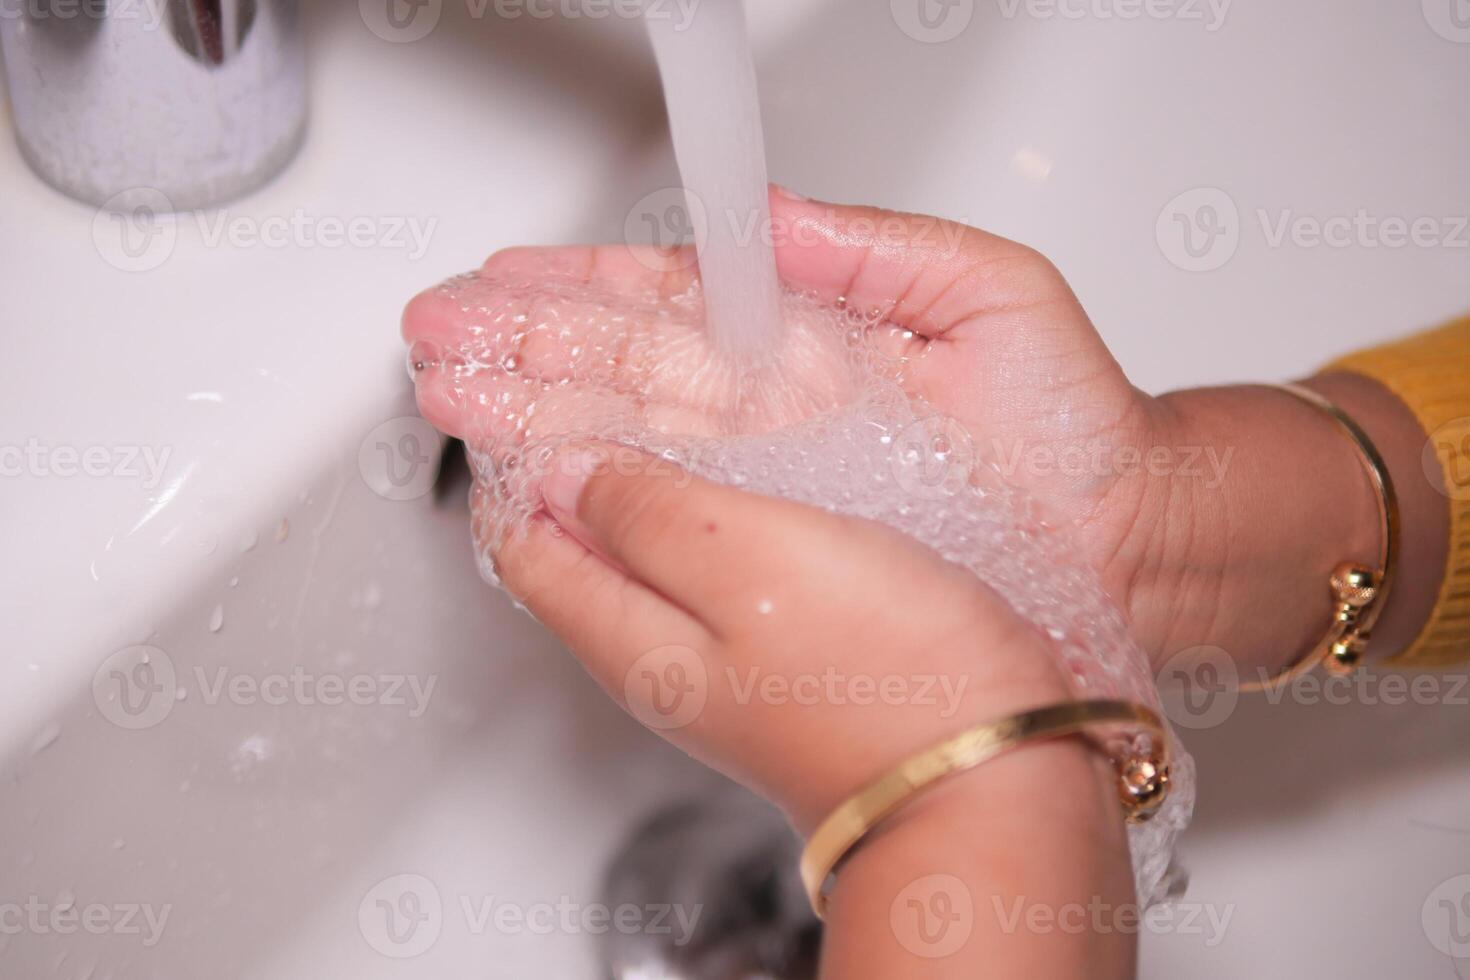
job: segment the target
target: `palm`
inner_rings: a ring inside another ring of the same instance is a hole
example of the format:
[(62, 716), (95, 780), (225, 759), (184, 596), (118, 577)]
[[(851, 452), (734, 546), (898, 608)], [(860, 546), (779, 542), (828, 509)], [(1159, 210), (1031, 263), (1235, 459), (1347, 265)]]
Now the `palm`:
[[(1077, 542), (1118, 597), (1136, 575), (1139, 558), (1129, 546), (1143, 491), (1136, 464), (1153, 440), (1151, 402), (1129, 384), (1061, 277), (1036, 253), (967, 228), (963, 248), (941, 252), (922, 244), (888, 251), (827, 226), (834, 209), (772, 197), (775, 217), (812, 224), (815, 239), (777, 249), (782, 279), (822, 300), (884, 311), (870, 331), (871, 346), (892, 358), (909, 393), (964, 426), (977, 456), (998, 467), (1007, 481), (1031, 491), (1047, 521), (1073, 527)], [(740, 399), (746, 412), (732, 417), (741, 378), (714, 355), (689, 292), (693, 274), (688, 256), (620, 246), (509, 250), (494, 255), (479, 272), (423, 294), (408, 307), (403, 326), (420, 362), (442, 365), (420, 378), (420, 407), (437, 426), (502, 459), (559, 434), (609, 436), (606, 420), (686, 434), (716, 434), (779, 426), (840, 403), (851, 394), (847, 351), (832, 331), (799, 321), (788, 326), (775, 371), (758, 383), (759, 397)], [(489, 370), (454, 370), (460, 360)]]

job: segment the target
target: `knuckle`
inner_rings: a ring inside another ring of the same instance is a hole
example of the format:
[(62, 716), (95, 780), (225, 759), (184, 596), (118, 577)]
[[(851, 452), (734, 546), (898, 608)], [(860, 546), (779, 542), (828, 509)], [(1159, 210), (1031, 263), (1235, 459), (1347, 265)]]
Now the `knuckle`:
[(623, 475), (614, 473), (595, 477), (590, 497), (606, 531), (607, 544), (616, 551), (631, 551), (647, 547), (668, 531), (669, 526), (678, 517), (679, 503), (667, 483), (645, 474)]
[(969, 267), (968, 276), (1000, 306), (1017, 308), (1035, 305), (1070, 295), (1070, 289), (1060, 271), (1048, 257), (1032, 247), (1016, 243), (1007, 243), (1004, 247), (973, 256)]

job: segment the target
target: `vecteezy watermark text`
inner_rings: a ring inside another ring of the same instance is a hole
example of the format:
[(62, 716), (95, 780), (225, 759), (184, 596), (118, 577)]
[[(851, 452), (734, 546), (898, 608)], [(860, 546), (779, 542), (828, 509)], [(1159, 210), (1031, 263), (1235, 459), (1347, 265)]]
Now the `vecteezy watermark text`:
[(450, 908), (458, 913), (463, 930), (472, 936), (571, 935), (648, 935), (682, 948), (691, 941), (704, 910), (701, 904), (659, 903), (621, 903), (581, 902), (565, 894), (553, 899), (524, 902), (503, 896), (462, 894), (448, 906), (434, 881), (420, 874), (398, 874), (378, 882), (364, 896), (358, 907), (359, 930), (370, 947), (384, 956), (397, 959), (416, 957), (433, 947), (446, 927)]
[[(465, 13), (471, 20), (482, 20), (491, 17), (511, 21), (527, 18), (542, 20), (557, 17), (570, 20), (641, 19), (651, 21), (673, 21), (673, 31), (682, 32), (690, 27), (701, 0), (462, 0)], [(396, 44), (417, 42), (432, 34), (443, 16), (446, 0), (359, 0), (359, 13), (365, 25), (378, 38)]]
[[(759, 209), (710, 208), (697, 193), (682, 187), (664, 187), (648, 193), (635, 202), (625, 217), (624, 241), (631, 246), (652, 244), (665, 253), (690, 244), (695, 247), (683, 256), (682, 266), (693, 266), (704, 243), (717, 235), (744, 249), (758, 243), (765, 247), (780, 249), (821, 247), (829, 242), (830, 229), (839, 226), (847, 239), (876, 247), (923, 247), (931, 249), (936, 259), (957, 256), (970, 229), (963, 221), (952, 221), (924, 215), (873, 214), (853, 216), (830, 210), (816, 216), (806, 211), (796, 218), (771, 214)], [(665, 271), (671, 267), (670, 256), (659, 256), (656, 267)]]
[(245, 673), (221, 666), (210, 669), (197, 664), (190, 673), (181, 674), (165, 650), (149, 645), (138, 645), (118, 650), (101, 663), (93, 678), (93, 698), (102, 716), (119, 727), (130, 730), (148, 729), (164, 722), (178, 702), (188, 700), (192, 690), (208, 707), (227, 703), (235, 706), (374, 707), (406, 710), (409, 718), (418, 719), (427, 711), (439, 678), (434, 674), (311, 672), (299, 664), (284, 672)]
[(1260, 698), (1268, 705), (1292, 704), (1305, 707), (1358, 705), (1396, 707), (1408, 705), (1470, 707), (1470, 676), (1460, 673), (1406, 675), (1398, 672), (1361, 669), (1342, 676), (1314, 670), (1281, 683), (1273, 682), (1280, 668), (1260, 666), (1245, 671), (1229, 652), (1217, 646), (1199, 644), (1174, 652), (1158, 670), (1157, 677), (1164, 711), (1175, 725), (1192, 730), (1210, 729), (1223, 724), (1233, 716), (1245, 684), (1261, 690)]
[(1007, 934), (1022, 932), (1041, 935), (1119, 934), (1134, 935), (1142, 932), (1202, 937), (1204, 947), (1211, 948), (1223, 941), (1235, 910), (1233, 902), (1222, 905), (1182, 902), (1146, 907), (1136, 903), (1112, 903), (1095, 896), (1085, 902), (1054, 904), (1031, 901), (1022, 896), (1005, 899), (998, 895), (991, 895), (991, 905), (1000, 929)]
[(25, 20), (29, 22), (92, 20), (97, 21), (104, 19), (142, 22), (144, 30), (152, 31), (160, 28), (167, 3), (150, 3), (145, 0), (0, 0), (0, 20)]
[(967, 674), (952, 676), (925, 673), (877, 675), (845, 672), (830, 666), (819, 672), (784, 673), (755, 666), (740, 668), (729, 666), (712, 674), (701, 655), (690, 647), (674, 644), (654, 648), (637, 659), (625, 673), (623, 691), (625, 706), (643, 725), (662, 732), (689, 726), (701, 716), (712, 696), (741, 709), (751, 705), (813, 707), (866, 707), (876, 705), (932, 710), (945, 720), (959, 713), (970, 680)]
[(957, 679), (946, 675), (922, 674), (907, 675), (895, 674), (879, 676), (846, 673), (829, 666), (820, 673), (788, 675), (763, 670), (757, 665), (742, 671), (727, 665), (725, 672), (735, 703), (743, 706), (755, 702), (772, 705), (794, 704), (801, 706), (832, 705), (868, 706), (872, 705), (937, 707), (940, 719), (952, 718), (959, 709), (969, 678), (963, 675)]
[[(1305, 214), (1293, 208), (1254, 208), (1253, 215), (1265, 247), (1271, 249), (1398, 250), (1407, 248), (1461, 250), (1470, 249), (1470, 214), (1400, 214), (1376, 212), (1363, 206), (1339, 213)], [(1161, 252), (1171, 264), (1186, 271), (1207, 272), (1222, 268), (1232, 259), (1244, 241), (1251, 222), (1244, 218), (1233, 196), (1217, 187), (1196, 187), (1173, 197), (1156, 218), (1156, 240)]]
[(1003, 18), (1010, 20), (1023, 16), (1036, 20), (1171, 21), (1200, 24), (1206, 32), (1213, 33), (1223, 26), (1233, 0), (995, 0)]
[(438, 217), (400, 214), (324, 214), (297, 207), (288, 213), (252, 214), (233, 212), (228, 208), (176, 212), (166, 194), (154, 188), (131, 188), (113, 196), (97, 211), (91, 233), (98, 253), (109, 265), (126, 272), (147, 272), (162, 266), (173, 254), (182, 230), (190, 228), (204, 248), (331, 250), (377, 250), (404, 253), (409, 261), (417, 261), (426, 254), (439, 222)]
[(23, 901), (0, 901), (0, 936), (30, 935), (74, 935), (80, 932), (96, 935), (137, 936), (144, 947), (151, 948), (159, 942), (173, 908), (172, 904), (157, 906), (146, 903), (104, 903), (92, 902), (80, 905), (71, 897), (48, 901), (31, 894)]
[(160, 483), (172, 452), (171, 447), (142, 445), (99, 445), (77, 446), (66, 444), (49, 445), (33, 437), (22, 444), (0, 444), (0, 477), (22, 477), (71, 479), (76, 477), (138, 479), (145, 490), (155, 489)]
[(408, 717), (418, 719), (426, 711), (438, 680), (437, 675), (389, 674), (358, 674), (347, 676), (335, 673), (311, 673), (298, 665), (288, 673), (272, 673), (261, 676), (231, 672), (224, 666), (209, 672), (197, 665), (192, 672), (205, 704), (213, 705), (225, 702), (236, 705), (264, 704), (275, 707), (288, 705), (336, 707), (345, 705), (399, 707), (407, 708)]
[(1007, 446), (1000, 440), (993, 440), (992, 447), (1002, 474), (1009, 478), (1022, 474), (1034, 477), (1123, 477), (1143, 475), (1201, 480), (1205, 489), (1214, 490), (1222, 487), (1235, 452), (1235, 447), (1193, 446), (1114, 447), (1100, 440), (1092, 440), (1084, 444), (1060, 448), (1042, 444), (1026, 446), (1019, 442)]

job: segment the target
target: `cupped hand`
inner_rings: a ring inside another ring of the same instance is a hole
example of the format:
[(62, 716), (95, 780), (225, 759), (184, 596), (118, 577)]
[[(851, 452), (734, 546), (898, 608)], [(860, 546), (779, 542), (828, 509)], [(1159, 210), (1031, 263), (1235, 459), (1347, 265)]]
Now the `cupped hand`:
[[(1048, 640), (970, 573), (902, 534), (879, 524), (741, 491), (690, 476), (665, 461), (622, 447), (598, 444), (565, 450), (553, 461), (543, 482), (548, 514), (533, 520), (527, 534), (492, 543), (504, 585), (577, 654), (594, 678), (639, 720), (697, 757), (783, 806), (801, 831), (810, 831), (837, 803), (908, 756), (981, 721), (1069, 698), (1069, 687)], [(477, 529), (484, 533), (485, 491), (476, 495)]]
[[(778, 271), (786, 286), (866, 314), (869, 346), (894, 364), (907, 391), (962, 426), (970, 442), (954, 459), (992, 463), (1007, 481), (1030, 491), (1047, 520), (1068, 527), (1084, 557), (1097, 570), (1146, 650), (1158, 650), (1179, 602), (1177, 583), (1162, 566), (1159, 517), (1171, 500), (1169, 481), (1152, 477), (1140, 463), (1171, 438), (1171, 413), (1129, 383), (1060, 274), (1044, 257), (1029, 248), (963, 225), (925, 216), (807, 201), (777, 190), (769, 199)], [(458, 352), (476, 363), (513, 364), (517, 373), (429, 371), (419, 377), (420, 410), (439, 427), (476, 445), (490, 441), (501, 456), (532, 437), (528, 424), (546, 432), (598, 411), (634, 412), (644, 424), (695, 434), (722, 431), (738, 380), (718, 366), (696, 318), (669, 319), (645, 300), (685, 295), (696, 272), (691, 252), (619, 246), (517, 248), (494, 254), (472, 280), (417, 296), (404, 315), (404, 336), (417, 347)], [(846, 355), (836, 337), (798, 322), (783, 339), (780, 396), (760, 402), (764, 418), (735, 420), (737, 425), (780, 425), (842, 401), (847, 395)], [(538, 417), (530, 424), (523, 413), (527, 375), (553, 381), (571, 369), (579, 375), (579, 385), (535, 393)], [(562, 304), (515, 285), (559, 282), (590, 286)], [(484, 321), (486, 307), (500, 311), (495, 324)]]

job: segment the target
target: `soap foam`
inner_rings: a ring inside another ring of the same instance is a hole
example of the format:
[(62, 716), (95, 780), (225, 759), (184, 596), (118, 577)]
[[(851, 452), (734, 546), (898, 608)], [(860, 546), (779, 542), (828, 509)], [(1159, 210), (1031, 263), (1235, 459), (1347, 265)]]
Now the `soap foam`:
[[(1003, 480), (998, 461), (982, 457), (966, 429), (905, 393), (904, 374), (913, 338), (885, 319), (885, 311), (826, 306), (807, 294), (783, 293), (780, 346), (754, 365), (729, 359), (716, 350), (703, 325), (703, 306), (697, 282), (673, 292), (555, 276), (516, 282), (474, 273), (447, 281), (438, 292), (457, 305), (468, 328), (460, 342), (444, 350), (420, 341), (410, 353), (410, 366), (420, 381), (434, 371), (476, 421), (466, 439), (480, 491), (488, 502), (481, 539), (490, 543), (521, 532), (541, 506), (540, 479), (558, 449), (570, 442), (603, 441), (642, 449), (713, 481), (891, 525), (972, 571), (1038, 627), (1065, 668), (1078, 697), (1127, 699), (1160, 708), (1148, 663), (1094, 573), (1078, 561), (1066, 528), (1048, 526), (1031, 496)], [(1193, 762), (1175, 739), (1170, 799), (1152, 820), (1129, 828), (1139, 895), (1144, 902), (1162, 900), (1174, 838), (1189, 820), (1194, 794)], [(488, 579), (496, 581), (488, 548), (480, 563)]]

